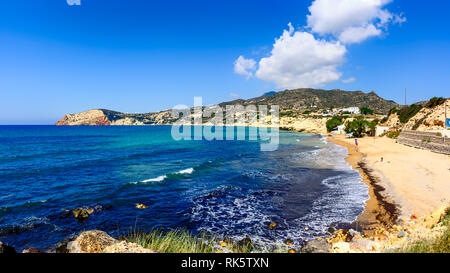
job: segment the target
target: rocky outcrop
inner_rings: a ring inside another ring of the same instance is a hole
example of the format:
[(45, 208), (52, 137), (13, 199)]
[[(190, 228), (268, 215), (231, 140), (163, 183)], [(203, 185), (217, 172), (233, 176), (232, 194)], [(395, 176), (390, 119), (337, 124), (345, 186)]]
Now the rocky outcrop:
[(92, 126), (115, 125), (160, 125), (169, 124), (173, 121), (171, 117), (171, 113), (169, 110), (157, 113), (139, 114), (129, 114), (103, 109), (96, 109), (74, 114), (69, 114), (65, 116), (54, 125), (60, 126)]
[[(445, 103), (440, 105), (433, 108), (429, 108), (425, 107), (422, 109), (404, 125), (403, 130), (414, 130), (421, 131), (440, 130), (444, 129), (445, 123)], [(447, 102), (448, 112), (449, 117), (450, 115), (450, 99), (448, 99)]]
[(118, 243), (111, 245), (107, 247), (103, 250), (103, 253), (156, 253), (156, 252), (149, 249), (144, 248), (141, 246), (135, 243), (131, 243), (123, 241), (118, 242)]
[(411, 215), (409, 219), (403, 218), (401, 225), (394, 225), (390, 227), (378, 227), (374, 230), (372, 235), (370, 235), (353, 231), (352, 234), (343, 230), (339, 230), (330, 237), (326, 239), (331, 248), (331, 253), (373, 253), (400, 252), (407, 247), (415, 244), (416, 242), (424, 240), (428, 241), (442, 236), (447, 228), (441, 221), (445, 216), (450, 208), (446, 206), (442, 206), (429, 214), (419, 218), (415, 215)]
[(56, 125), (63, 126), (69, 126), (92, 125), (111, 125), (111, 122), (107, 117), (102, 110), (90, 110), (85, 112), (74, 114), (70, 114), (66, 115), (60, 120), (56, 123)]
[(102, 231), (96, 230), (88, 231), (82, 233), (78, 236), (74, 238), (71, 238), (60, 243), (55, 252), (64, 253), (156, 253), (150, 249), (146, 249), (139, 245), (134, 243), (129, 243), (124, 241), (120, 241), (110, 236), (106, 233)]
[[(436, 106), (431, 108), (425, 106), (405, 123), (400, 122), (398, 114), (396, 113), (391, 114), (388, 118), (382, 125), (387, 126), (395, 130), (431, 131), (444, 130), (445, 128), (445, 103)], [(447, 110), (450, 118), (450, 99), (447, 99)]]

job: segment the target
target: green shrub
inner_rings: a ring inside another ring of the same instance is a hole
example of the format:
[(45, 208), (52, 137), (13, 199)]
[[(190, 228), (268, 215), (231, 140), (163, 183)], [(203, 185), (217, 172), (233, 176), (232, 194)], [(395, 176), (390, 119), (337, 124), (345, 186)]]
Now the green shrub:
[(374, 136), (376, 131), (376, 126), (378, 125), (379, 121), (378, 119), (374, 119), (373, 121), (369, 122), (367, 126), (368, 126), (369, 130), (367, 132), (369, 135)]
[(400, 122), (405, 123), (406, 123), (420, 111), (423, 107), (419, 105), (413, 104), (412, 105), (404, 107), (397, 112), (399, 117)]
[(393, 114), (398, 113), (399, 109), (397, 108), (392, 108), (389, 112), (388, 117), (392, 115)]
[(400, 133), (400, 131), (390, 131), (385, 134), (388, 138), (397, 139), (399, 137)]
[(428, 101), (425, 106), (427, 108), (433, 108), (438, 106), (444, 103), (445, 103), (446, 99), (442, 97), (434, 97)]
[(330, 132), (337, 128), (339, 126), (343, 124), (343, 117), (339, 116), (335, 116), (326, 122), (327, 131)]
[(375, 111), (371, 109), (366, 107), (362, 107), (361, 110), (361, 114), (366, 115), (372, 115), (374, 112)]
[(215, 238), (204, 234), (197, 236), (194, 235), (188, 231), (179, 229), (175, 229), (166, 232), (162, 230), (155, 230), (149, 233), (135, 232), (129, 234), (124, 238), (129, 242), (136, 243), (146, 248), (162, 253), (215, 253), (215, 248), (216, 242)]
[(183, 229), (175, 229), (167, 231), (157, 229), (147, 233), (136, 231), (131, 232), (122, 238), (129, 242), (136, 243), (146, 248), (162, 253), (215, 253), (221, 250), (221, 242), (230, 251), (234, 253), (249, 253), (253, 252), (260, 253), (268, 252), (273, 253), (287, 253), (289, 249), (289, 245), (282, 245), (278, 244), (267, 248), (263, 248), (260, 246), (256, 246), (250, 238), (235, 242), (229, 239), (225, 239), (219, 240), (219, 237), (211, 234), (203, 233), (199, 235), (195, 235), (190, 232)]

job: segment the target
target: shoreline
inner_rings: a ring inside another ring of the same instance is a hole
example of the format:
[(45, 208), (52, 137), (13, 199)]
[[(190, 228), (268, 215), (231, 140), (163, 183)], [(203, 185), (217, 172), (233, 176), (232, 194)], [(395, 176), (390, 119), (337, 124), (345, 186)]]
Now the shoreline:
[(359, 172), (363, 182), (368, 186), (368, 190), (369, 198), (366, 202), (364, 210), (358, 217), (356, 221), (351, 225), (361, 228), (363, 232), (369, 235), (373, 235), (373, 232), (381, 227), (385, 228), (389, 228), (396, 224), (400, 215), (400, 208), (401, 207), (381, 194), (387, 190), (381, 185), (381, 179), (375, 175), (374, 176), (373, 169), (367, 164), (366, 155), (359, 151), (359, 149), (353, 145), (328, 135), (327, 140), (338, 145), (345, 147), (349, 151), (346, 160), (353, 169)]

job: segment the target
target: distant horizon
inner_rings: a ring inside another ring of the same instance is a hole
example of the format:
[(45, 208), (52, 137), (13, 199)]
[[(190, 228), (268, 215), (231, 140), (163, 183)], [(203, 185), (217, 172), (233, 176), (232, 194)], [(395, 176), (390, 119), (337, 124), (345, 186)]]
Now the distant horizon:
[[(61, 117), (59, 119), (52, 122), (53, 123), (31, 124), (0, 124), (0, 126), (50, 126), (55, 125), (55, 124)], [(328, 91), (337, 90), (349, 92), (363, 92), (367, 94), (373, 92), (377, 93), (376, 91), (372, 90), (373, 91), (353, 90), (343, 90), (338, 88), (328, 89), (327, 89), (313, 88)], [(171, 109), (169, 108), (165, 109), (157, 110), (153, 112), (121, 112), (123, 113), (142, 114), (149, 113), (153, 113), (163, 111)], [(260, 96), (270, 92), (277, 92), (275, 93), (283, 92), (288, 90), (305, 89), (303, 88), (293, 88), (295, 89), (278, 90), (274, 90), (263, 92)], [(99, 107), (99, 108), (86, 109), (77, 113), (93, 110), (101, 110), (99, 109), (115, 111), (117, 110), (113, 109), (108, 109)], [(260, 97), (258, 96), (254, 97), (246, 98), (241, 98), (244, 100), (248, 100), (253, 98)], [(226, 102), (233, 100), (227, 100), (229, 101), (218, 102), (211, 105), (215, 105)], [(402, 104), (395, 101), (394, 102), (401, 105), (403, 105)], [(65, 113), (68, 114), (75, 114), (73, 113)]]
[[(20, 124), (0, 124), (0, 126), (55, 126), (55, 124), (61, 117), (53, 122), (47, 123), (25, 124), (26, 123)], [(379, 96), (379, 94), (374, 90), (369, 91), (359, 90), (344, 90), (337, 88), (327, 89), (315, 88), (311, 88), (314, 89), (323, 90), (328, 91), (337, 90), (349, 92), (363, 92), (367, 94), (374, 92)], [(166, 109), (162, 109), (151, 112), (123, 112), (121, 113), (139, 114), (154, 113), (171, 109), (170, 107)], [(268, 91), (264, 92), (260, 95), (261, 96), (267, 93), (274, 92), (278, 93), (290, 90), (304, 89), (306, 88), (293, 88), (295, 89), (276, 90)], [(121, 112), (114, 109), (109, 109), (98, 107), (99, 108), (86, 109), (82, 111), (75, 113), (79, 113), (92, 110), (107, 110)], [(436, 96), (432, 96), (425, 100), (420, 101), (416, 101), (412, 103), (408, 104), (409, 105), (415, 104), (420, 102), (427, 101)], [(382, 97), (384, 99), (388, 101), (392, 101), (400, 105), (404, 106), (404, 104), (398, 102), (393, 100), (388, 100)], [(229, 101), (218, 102), (214, 104), (209, 105), (216, 105), (221, 103), (233, 101), (234, 100), (227, 100)], [(242, 98), (243, 100), (247, 100), (259, 97), (258, 95), (257, 97)], [(75, 114), (73, 113), (65, 113), (68, 114)]]

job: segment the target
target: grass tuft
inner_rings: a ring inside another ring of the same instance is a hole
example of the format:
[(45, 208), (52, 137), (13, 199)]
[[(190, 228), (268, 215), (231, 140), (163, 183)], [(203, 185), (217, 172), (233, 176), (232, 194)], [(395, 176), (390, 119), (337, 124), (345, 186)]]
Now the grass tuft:
[(126, 241), (136, 243), (146, 248), (162, 253), (216, 253), (216, 240), (214, 236), (208, 235), (205, 233), (198, 235), (194, 235), (188, 231), (181, 229), (176, 229), (168, 231), (164, 231), (158, 229), (148, 233), (134, 231), (124, 237)]
[(290, 250), (287, 245), (280, 245), (278, 244), (270, 249), (262, 248), (254, 244), (252, 240), (248, 238), (235, 242), (229, 239), (225, 239), (219, 240), (219, 237), (206, 233), (196, 235), (184, 229), (175, 229), (167, 231), (157, 229), (150, 232), (131, 231), (131, 232), (123, 237), (121, 238), (129, 242), (136, 243), (145, 248), (151, 249), (160, 253), (220, 253), (224, 252), (235, 253), (263, 253), (267, 252), (274, 253), (286, 253)]

